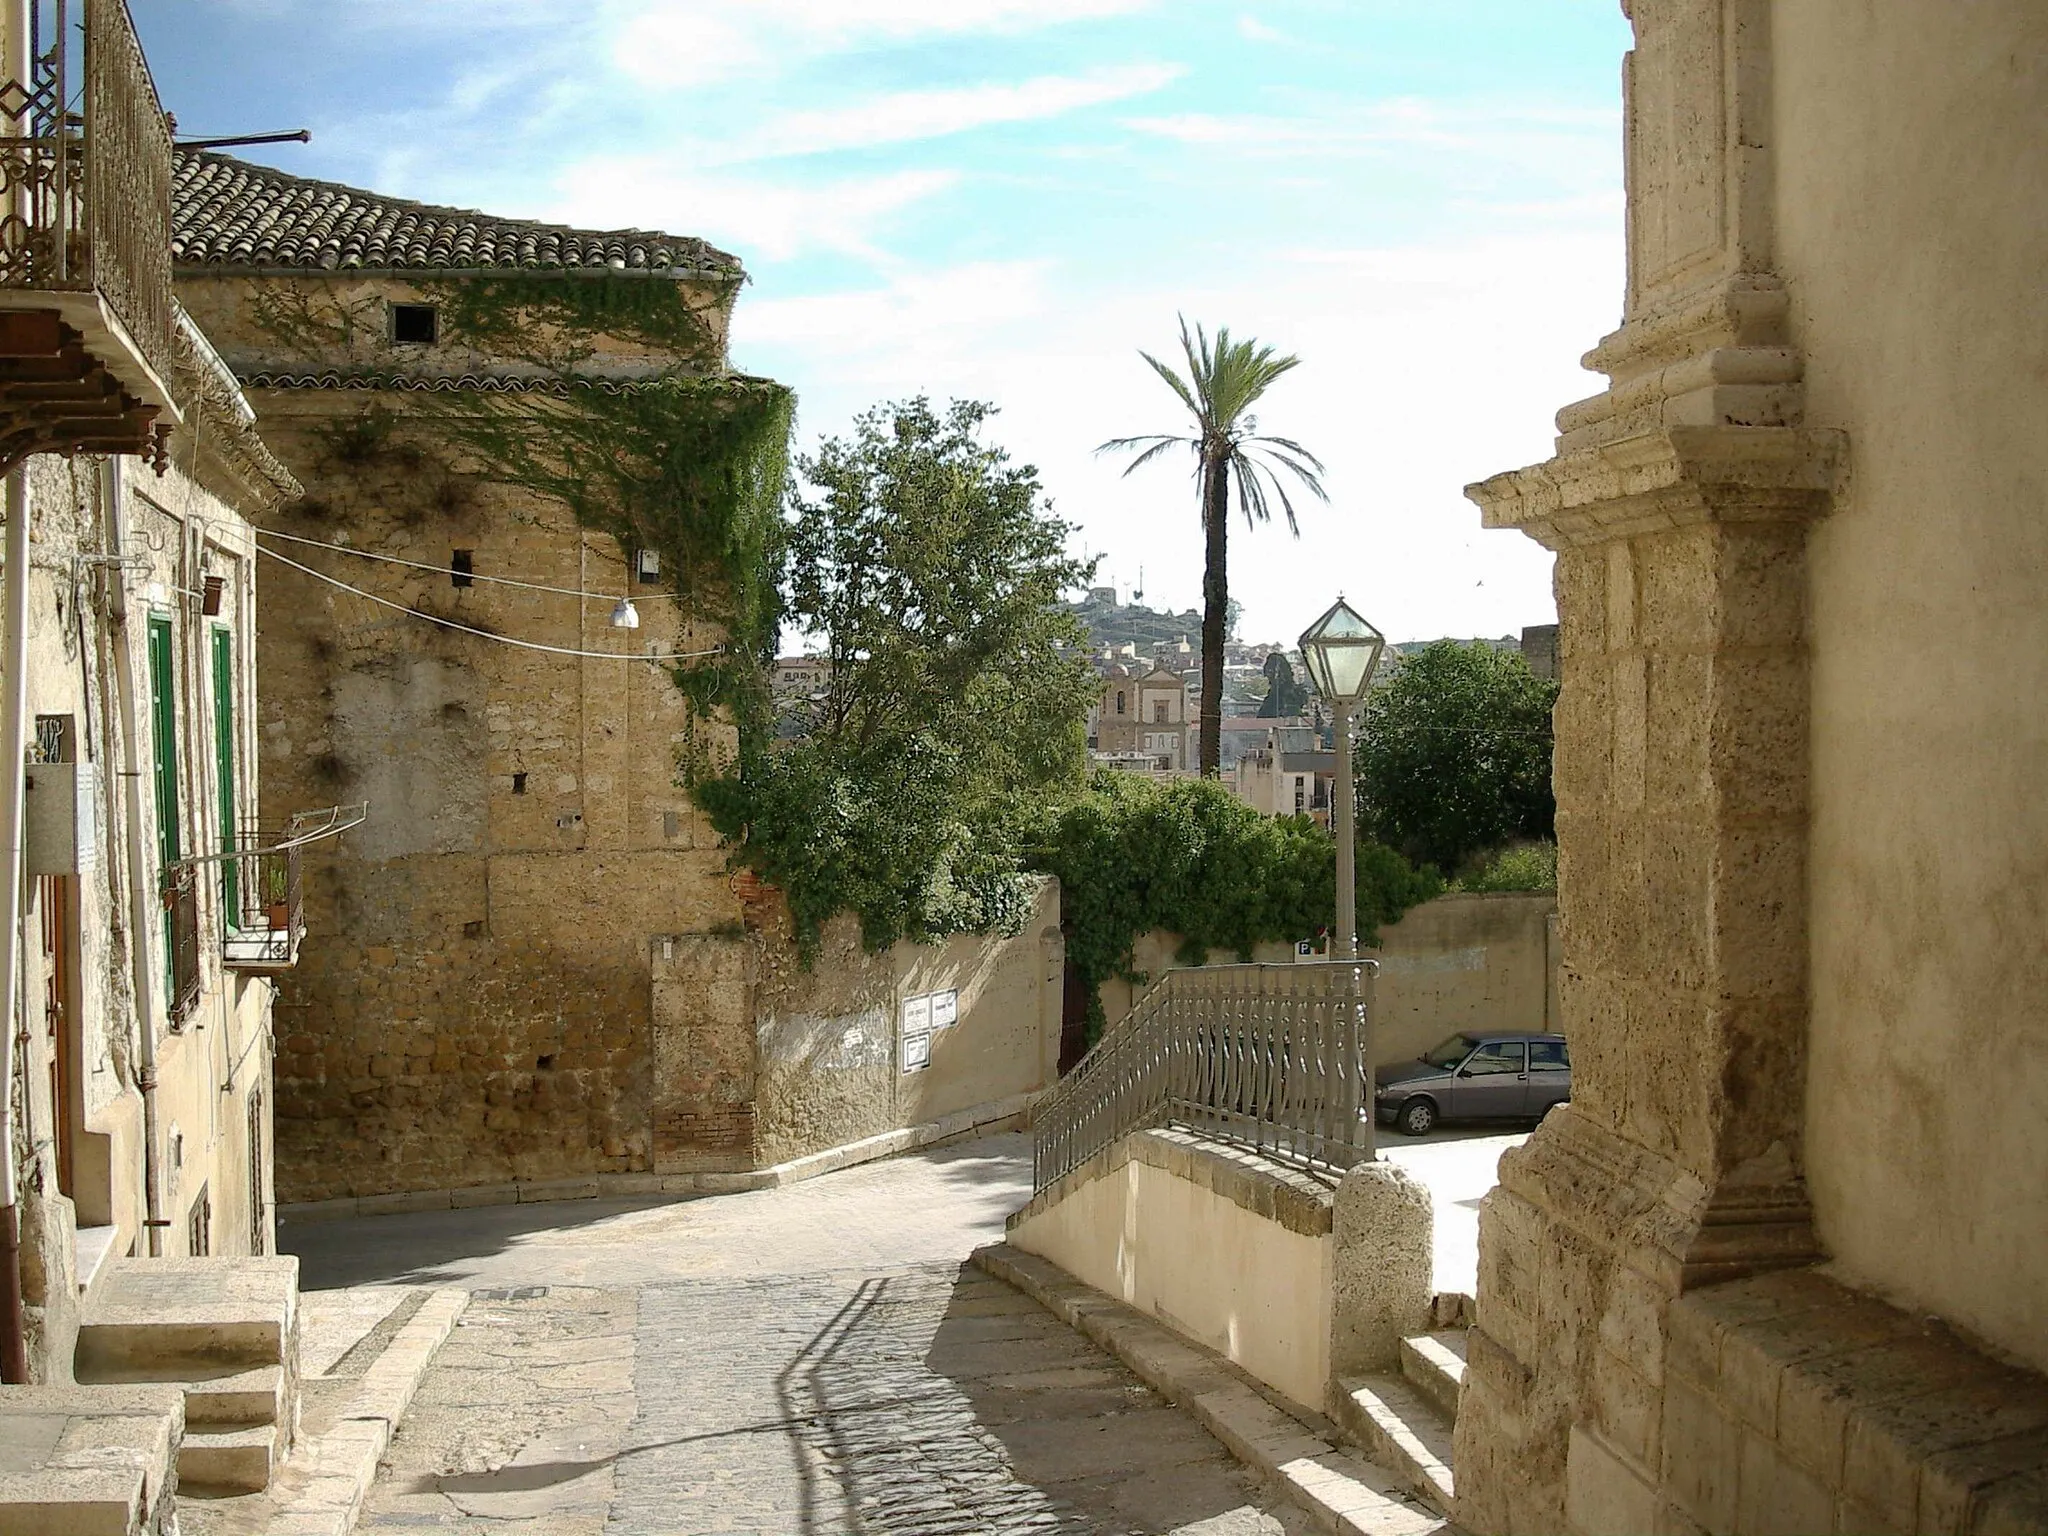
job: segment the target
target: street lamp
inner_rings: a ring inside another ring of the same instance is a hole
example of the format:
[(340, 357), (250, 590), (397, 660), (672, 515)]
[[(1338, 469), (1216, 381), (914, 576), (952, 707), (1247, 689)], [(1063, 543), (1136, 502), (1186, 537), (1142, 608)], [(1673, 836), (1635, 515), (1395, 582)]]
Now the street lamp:
[(1332, 825), (1336, 842), (1337, 960), (1356, 959), (1354, 792), (1352, 782), (1350, 712), (1364, 698), (1384, 646), (1384, 637), (1340, 597), (1337, 602), (1301, 635), (1299, 642), (1307, 670), (1333, 713), (1337, 762)]

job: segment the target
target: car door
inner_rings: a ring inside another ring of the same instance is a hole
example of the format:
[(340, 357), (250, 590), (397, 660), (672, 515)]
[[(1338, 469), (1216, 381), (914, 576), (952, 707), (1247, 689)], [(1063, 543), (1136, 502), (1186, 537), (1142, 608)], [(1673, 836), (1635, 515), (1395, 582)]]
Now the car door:
[(1539, 1118), (1555, 1105), (1571, 1097), (1571, 1071), (1566, 1045), (1560, 1041), (1531, 1040), (1530, 1044), (1528, 1113), (1533, 1118)]
[(1451, 1087), (1451, 1114), (1459, 1118), (1516, 1118), (1528, 1114), (1528, 1079), (1526, 1042), (1519, 1040), (1486, 1042), (1477, 1048), (1457, 1072)]

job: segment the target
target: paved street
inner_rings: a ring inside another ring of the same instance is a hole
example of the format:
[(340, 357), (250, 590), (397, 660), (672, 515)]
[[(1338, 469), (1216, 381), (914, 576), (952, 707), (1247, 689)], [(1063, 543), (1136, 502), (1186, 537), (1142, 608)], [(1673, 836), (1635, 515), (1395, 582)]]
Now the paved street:
[(368, 1536), (483, 1531), (563, 1536), (776, 1533), (1186, 1532), (1193, 1536), (1275, 1536), (1306, 1531), (1306, 1517), (1257, 1486), (1212, 1437), (1031, 1300), (961, 1263), (1029, 1194), (1029, 1140), (1008, 1135), (847, 1171), (782, 1190), (678, 1203), (582, 1202), (364, 1219), (287, 1230), (309, 1286), (466, 1285), (478, 1295), (421, 1386), (358, 1527)]

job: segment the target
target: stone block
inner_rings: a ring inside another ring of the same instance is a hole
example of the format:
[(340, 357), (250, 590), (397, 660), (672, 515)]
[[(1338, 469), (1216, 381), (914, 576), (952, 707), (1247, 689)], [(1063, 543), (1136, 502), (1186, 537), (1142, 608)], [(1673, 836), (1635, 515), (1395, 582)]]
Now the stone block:
[(1834, 1495), (1824, 1484), (1781, 1456), (1773, 1443), (1764, 1436), (1745, 1431), (1742, 1440), (1736, 1529), (1746, 1536), (1804, 1536), (1808, 1533), (1834, 1531), (1837, 1510)]
[(1932, 1455), (1920, 1466), (1918, 1531), (1946, 1536), (1970, 1530), (1974, 1512), (1981, 1509), (1992, 1488), (2010, 1478), (2048, 1466), (2048, 1430), (2036, 1430), (1960, 1447)]
[(1689, 1516), (1712, 1531), (1730, 1530), (1735, 1522), (1741, 1450), (1740, 1430), (1717, 1402), (1676, 1376), (1666, 1381), (1663, 1409), (1661, 1483), (1668, 1494)]
[(1392, 1368), (1397, 1362), (1401, 1337), (1426, 1330), (1432, 1292), (1432, 1206), (1428, 1188), (1397, 1165), (1377, 1160), (1350, 1169), (1339, 1183), (1331, 1213), (1332, 1267), (1330, 1369), (1335, 1376)]
[(1622, 1357), (1601, 1346), (1593, 1351), (1591, 1406), (1593, 1418), (1605, 1440), (1644, 1468), (1658, 1465), (1661, 1406), (1659, 1390)]
[(1657, 1492), (1640, 1472), (1584, 1427), (1575, 1425), (1570, 1429), (1565, 1482), (1566, 1517), (1575, 1536), (1639, 1536), (1652, 1530), (1656, 1519)]

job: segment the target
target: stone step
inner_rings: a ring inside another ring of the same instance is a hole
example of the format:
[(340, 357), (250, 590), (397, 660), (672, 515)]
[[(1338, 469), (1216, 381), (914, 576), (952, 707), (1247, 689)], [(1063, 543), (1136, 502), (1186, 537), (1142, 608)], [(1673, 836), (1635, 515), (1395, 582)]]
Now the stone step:
[(81, 1380), (183, 1379), (235, 1369), (294, 1364), (287, 1357), (296, 1344), (297, 1259), (285, 1256), (268, 1258), (114, 1259), (82, 1309), (74, 1364)]
[(273, 1424), (187, 1426), (176, 1456), (181, 1487), (216, 1491), (259, 1492), (268, 1486), (277, 1454), (277, 1427)]
[(185, 1421), (188, 1426), (250, 1426), (279, 1423), (287, 1405), (285, 1376), (282, 1366), (268, 1365), (238, 1371), (202, 1364), (185, 1367), (191, 1374), (175, 1375), (163, 1365), (130, 1367), (96, 1376), (91, 1384), (163, 1384), (183, 1390), (185, 1398)]
[(1401, 1341), (1400, 1354), (1403, 1377), (1431, 1401), (1446, 1420), (1455, 1423), (1465, 1370), (1466, 1330), (1455, 1329), (1412, 1336)]
[(176, 1388), (149, 1386), (0, 1386), (0, 1536), (139, 1536), (169, 1520), (177, 1486), (172, 1460), (183, 1429), (183, 1400)]
[(1415, 1494), (1446, 1516), (1451, 1512), (1454, 1490), (1452, 1470), (1452, 1422), (1439, 1412), (1432, 1400), (1402, 1378), (1391, 1374), (1342, 1379), (1335, 1395), (1341, 1426), (1355, 1439), (1368, 1458), (1395, 1471)]

